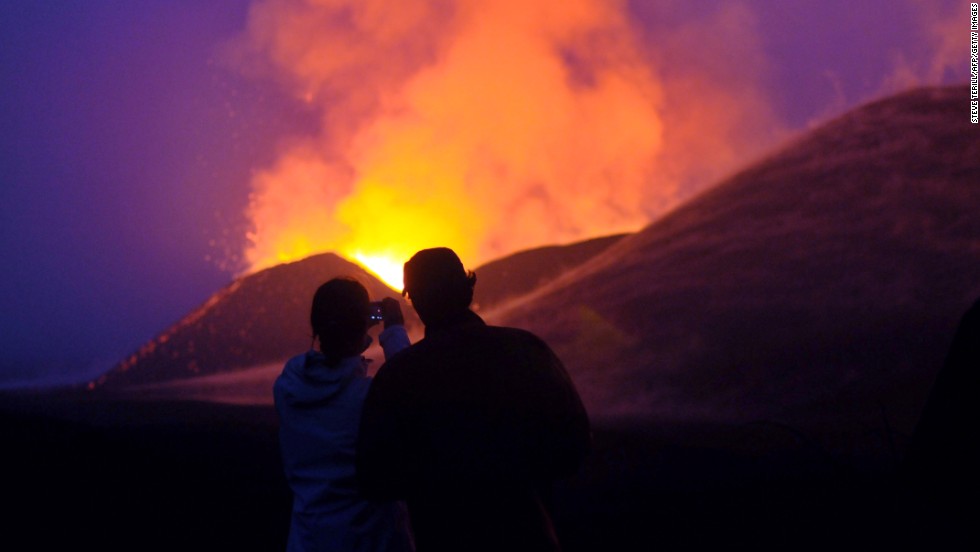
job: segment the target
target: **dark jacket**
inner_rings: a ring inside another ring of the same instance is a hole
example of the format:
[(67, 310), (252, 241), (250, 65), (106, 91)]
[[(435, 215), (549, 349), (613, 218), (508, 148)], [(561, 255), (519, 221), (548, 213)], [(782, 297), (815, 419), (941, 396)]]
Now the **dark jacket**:
[(418, 550), (558, 550), (545, 502), (553, 480), (573, 475), (590, 448), (591, 436), (585, 408), (560, 361), (543, 341), (524, 330), (489, 326), (470, 311), (439, 329), (427, 328), (426, 338), (392, 358), (380, 369), (365, 400), (357, 446), (357, 477), (363, 493), (373, 498), (406, 499)]

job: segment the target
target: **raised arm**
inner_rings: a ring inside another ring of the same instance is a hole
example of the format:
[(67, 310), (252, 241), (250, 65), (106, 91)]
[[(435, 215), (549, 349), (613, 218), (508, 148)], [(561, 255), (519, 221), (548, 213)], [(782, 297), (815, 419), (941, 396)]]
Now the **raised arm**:
[(400, 305), (397, 300), (387, 297), (382, 300), (384, 329), (379, 336), (379, 341), (382, 347), (386, 360), (390, 360), (397, 353), (411, 345), (407, 332), (404, 326), (404, 319)]

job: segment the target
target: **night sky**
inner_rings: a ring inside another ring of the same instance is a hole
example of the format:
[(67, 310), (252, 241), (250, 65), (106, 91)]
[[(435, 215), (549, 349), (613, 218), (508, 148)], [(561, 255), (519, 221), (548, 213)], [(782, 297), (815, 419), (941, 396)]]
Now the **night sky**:
[[(318, 114), (273, 78), (258, 76), (226, 54), (229, 42), (244, 33), (251, 1), (164, 0), (70, 2), (11, 0), (0, 6), (0, 126), (0, 256), (3, 260), (0, 305), (0, 382), (82, 380), (100, 373), (190, 311), (244, 269), (240, 259), (245, 243), (251, 174), (272, 164), (284, 139), (312, 131)], [(718, 86), (748, 86), (768, 102), (784, 138), (869, 99), (917, 85), (962, 82), (968, 79), (968, 2), (759, 0), (743, 2), (634, 2), (628, 7), (647, 49), (670, 61), (662, 65), (663, 76), (684, 67), (720, 68)], [(752, 25), (716, 33), (712, 27), (726, 20), (716, 15), (726, 4)], [(684, 25), (704, 35), (704, 43), (663, 39), (668, 30)], [(731, 84), (724, 71), (751, 76)]]

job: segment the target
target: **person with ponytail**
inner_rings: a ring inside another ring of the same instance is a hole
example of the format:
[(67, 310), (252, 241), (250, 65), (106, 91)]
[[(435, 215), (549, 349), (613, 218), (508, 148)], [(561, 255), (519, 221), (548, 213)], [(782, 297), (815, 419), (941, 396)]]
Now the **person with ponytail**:
[[(371, 382), (366, 373), (367, 360), (361, 356), (372, 341), (367, 332), (370, 324), (368, 291), (353, 279), (337, 278), (324, 283), (315, 293), (310, 314), (313, 342), (310, 350), (289, 360), (274, 385), (275, 406), (280, 420), (280, 445), (285, 475), (294, 496), (287, 548), (289, 552), (320, 551), (411, 551), (413, 547), (404, 508), (400, 502), (368, 500), (358, 492), (355, 479), (355, 449), (362, 406)], [(384, 330), (379, 337), (387, 359), (409, 345), (398, 300), (389, 298), (382, 301)]]

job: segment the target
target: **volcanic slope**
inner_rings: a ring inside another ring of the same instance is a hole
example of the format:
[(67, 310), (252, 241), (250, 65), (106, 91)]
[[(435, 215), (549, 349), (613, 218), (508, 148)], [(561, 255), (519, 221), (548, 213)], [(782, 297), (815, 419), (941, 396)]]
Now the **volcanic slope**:
[[(351, 276), (364, 283), (373, 298), (400, 295), (359, 267), (333, 254), (320, 254), (292, 263), (277, 266), (237, 280), (214, 295), (203, 305), (145, 345), (102, 378), (97, 384), (144, 384), (233, 371), (266, 363), (278, 363), (309, 347), (308, 309), (313, 293), (319, 284), (333, 276)], [(616, 235), (560, 246), (549, 246), (516, 253), (477, 268), (478, 280), (475, 302), (488, 308), (528, 292), (594, 256), (623, 237)], [(409, 331), (416, 339), (421, 337), (422, 329), (414, 310), (403, 302), (403, 309)], [(261, 379), (268, 374), (253, 375)]]
[(522, 251), (480, 266), (475, 271), (478, 278), (473, 301), (474, 310), (484, 312), (545, 285), (600, 253), (624, 237), (627, 234), (617, 234), (560, 246), (548, 246)]
[(843, 425), (883, 429), (899, 436), (910, 432), (948, 347), (958, 319), (980, 293), (980, 134), (967, 121), (964, 109), (965, 87), (918, 89), (862, 106), (813, 130), (613, 246), (558, 281), (494, 316), (492, 321), (529, 328), (550, 343), (563, 358), (593, 417), (624, 421), (693, 420), (731, 423), (780, 422), (798, 427), (839, 428)]
[[(360, 267), (332, 254), (327, 253), (309, 257), (300, 261), (276, 266), (238, 279), (214, 295), (197, 309), (149, 342), (102, 377), (95, 385), (142, 384), (217, 373), (273, 362), (280, 362), (310, 347), (309, 310), (313, 295), (319, 285), (331, 278), (341, 276), (351, 277), (363, 283), (372, 298), (379, 299), (386, 296), (400, 298), (399, 294)], [(403, 306), (407, 325), (410, 330), (419, 325), (412, 309)]]

